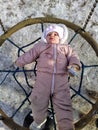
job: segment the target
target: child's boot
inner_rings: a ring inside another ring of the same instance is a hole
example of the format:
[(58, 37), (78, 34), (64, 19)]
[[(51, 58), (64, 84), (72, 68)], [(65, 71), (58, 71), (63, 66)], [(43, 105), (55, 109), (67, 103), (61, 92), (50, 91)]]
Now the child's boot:
[(33, 122), (30, 126), (29, 129), (32, 130), (42, 130), (45, 126), (45, 122), (47, 121), (45, 121), (39, 125), (34, 121)]

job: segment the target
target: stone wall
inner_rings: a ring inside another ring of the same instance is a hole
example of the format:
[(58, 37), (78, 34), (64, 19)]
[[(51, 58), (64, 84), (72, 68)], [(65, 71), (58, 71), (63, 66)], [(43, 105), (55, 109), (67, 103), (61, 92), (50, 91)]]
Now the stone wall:
[[(6, 31), (8, 30), (15, 25), (20, 22), (31, 17), (32, 18), (50, 16), (67, 20), (73, 23), (82, 27), (84, 27), (85, 22), (91, 9), (93, 6), (94, 0), (65, 0), (67, 1), (61, 0), (27, 0), (0, 0), (0, 18), (2, 22), (4, 29), (3, 31), (3, 29), (1, 25), (0, 28), (0, 35), (1, 35)], [(8, 74), (5, 81), (2, 83), (3, 80), (7, 73), (1, 73), (0, 71), (0, 106), (10, 117), (24, 99), (25, 98), (25, 94), (24, 93), (19, 86), (15, 81), (12, 75), (12, 73)], [(97, 98), (98, 86), (98, 67), (92, 67), (90, 68), (86, 68), (84, 72), (82, 90), (81, 90), (84, 95), (92, 101), (95, 102)], [(71, 44), (76, 50), (82, 62), (86, 65), (98, 65), (98, 58), (95, 53), (93, 49), (81, 36), (77, 35)], [(32, 25), (21, 29), (12, 35), (9, 39), (14, 42), (17, 46), (21, 47), (26, 45), (37, 39), (41, 34), (41, 26), (38, 24), (34, 25)], [(12, 45), (7, 39), (2, 45), (0, 48), (0, 70), (13, 70), (16, 68), (13, 64), (17, 57), (17, 53), (18, 49), (17, 47)], [(94, 38), (97, 43), (98, 39), (98, 3), (91, 18), (88, 24), (87, 25), (85, 30), (90, 33), (93, 38)], [(76, 97), (73, 101), (73, 106), (75, 109), (74, 116), (76, 121), (79, 116), (80, 112), (87, 114), (88, 110), (90, 110), (91, 106), (85, 101), (79, 97)], [(30, 108), (29, 104), (27, 101), (16, 115), (15, 114), (14, 120), (20, 124), (22, 124), (25, 116), (28, 112)], [(19, 80), (28, 93), (30, 90), (25, 82), (24, 75), (20, 73), (16, 75), (18, 80)], [(71, 79), (71, 85), (76, 89), (78, 85), (80, 80), (80, 74), (79, 72), (78, 77), (74, 77), (74, 79)], [(91, 130), (89, 129), (95, 130), (95, 119), (94, 119), (82, 130)], [(33, 84), (32, 79), (33, 74), (28, 72), (29, 82), (31, 86)], [(0, 124), (0, 130), (8, 130), (8, 129), (1, 121)], [(69, 27), (69, 37), (68, 41), (71, 41), (70, 40), (74, 34), (74, 33)], [(30, 66), (26, 66), (27, 69), (31, 69), (33, 65), (28, 65)], [(31, 47), (26, 47), (28, 48), (24, 48), (25, 51), (29, 49)], [(93, 93), (88, 95), (88, 92), (92, 92)]]

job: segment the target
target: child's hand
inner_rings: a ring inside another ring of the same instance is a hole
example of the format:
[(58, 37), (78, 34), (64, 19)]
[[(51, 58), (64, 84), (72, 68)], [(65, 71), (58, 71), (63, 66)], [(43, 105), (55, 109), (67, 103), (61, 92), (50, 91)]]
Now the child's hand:
[(74, 64), (71, 66), (76, 70), (74, 71), (79, 71), (80, 69), (80, 67), (78, 65)]
[(19, 67), (23, 67), (23, 65), (21, 63), (17, 62), (17, 60), (14, 62), (15, 66)]
[(78, 69), (80, 69), (78, 65), (72, 64), (74, 65), (71, 65), (67, 67), (69, 75), (72, 76), (74, 76), (78, 74), (76, 72), (80, 70)]
[(68, 71), (69, 75), (73, 77), (74, 76), (76, 75), (76, 71), (72, 68), (68, 69)]

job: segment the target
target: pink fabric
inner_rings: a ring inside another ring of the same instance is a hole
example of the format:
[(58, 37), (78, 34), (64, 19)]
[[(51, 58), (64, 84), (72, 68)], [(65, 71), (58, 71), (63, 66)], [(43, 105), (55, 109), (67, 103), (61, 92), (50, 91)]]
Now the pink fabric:
[[(53, 47), (54, 45), (42, 43), (38, 43), (36, 44), (35, 44), (33, 48), (20, 57), (18, 59), (16, 62), (17, 64), (21, 64), (21, 66), (23, 66), (32, 62), (36, 60), (36, 58), (38, 62), (37, 65), (37, 70), (39, 71), (53, 73), (54, 60), (53, 57), (54, 53), (53, 55)], [(62, 73), (66, 73), (67, 71), (66, 67), (69, 65), (76, 64), (79, 66), (81, 66), (79, 59), (77, 55), (72, 49), (69, 45), (65, 44), (58, 44), (56, 45), (57, 51), (57, 55), (56, 68), (56, 72), (57, 74)]]
[[(59, 129), (60, 130), (73, 130), (74, 128), (73, 122), (73, 118), (72, 105), (70, 95), (70, 90), (68, 82), (68, 76), (67, 78), (65, 74), (58, 75), (60, 74), (55, 75), (55, 84), (54, 89), (53, 104), (55, 112), (57, 122), (57, 126)], [(50, 73), (38, 72), (37, 77), (37, 79), (34, 87), (30, 99), (31, 97), (32, 107), (32, 111), (35, 122), (37, 122), (39, 125), (42, 121), (43, 122), (47, 115), (47, 110), (49, 106), (49, 102), (51, 91), (51, 85), (52, 75)]]
[[(35, 122), (39, 124), (43, 122), (47, 115), (47, 110), (48, 108), (51, 91), (52, 82), (53, 74), (54, 76), (54, 89), (53, 104), (56, 115), (57, 122), (59, 130), (72, 130), (74, 129), (73, 120), (72, 106), (70, 96), (70, 90), (68, 82), (67, 66), (74, 64), (78, 65), (80, 68), (81, 66), (79, 59), (77, 55), (72, 49), (69, 45), (65, 44), (54, 44), (36, 43), (33, 48), (20, 57), (18, 59), (16, 62), (17, 64), (21, 64), (21, 66), (23, 66), (32, 62), (36, 60), (37, 58), (37, 78), (34, 87), (32, 91), (31, 97), (32, 107), (32, 111), (34, 118)], [(56, 60), (54, 57), (54, 45), (56, 50), (55, 49), (56, 56)], [(54, 69), (54, 65), (55, 67), (55, 72)]]

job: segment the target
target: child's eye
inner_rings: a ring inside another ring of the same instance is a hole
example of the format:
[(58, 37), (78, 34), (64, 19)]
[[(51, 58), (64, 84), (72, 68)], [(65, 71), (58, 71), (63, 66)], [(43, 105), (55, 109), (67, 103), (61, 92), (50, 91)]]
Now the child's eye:
[(51, 33), (50, 33), (46, 36), (51, 36)]
[(58, 36), (58, 33), (53, 34), (56, 36)]
[(56, 31), (54, 34), (55, 36), (59, 36), (59, 35)]
[(48, 36), (51, 36), (51, 33), (49, 33)]
[(58, 36), (59, 36), (57, 32), (53, 33), (50, 33), (46, 36), (53, 36), (51, 35)]

